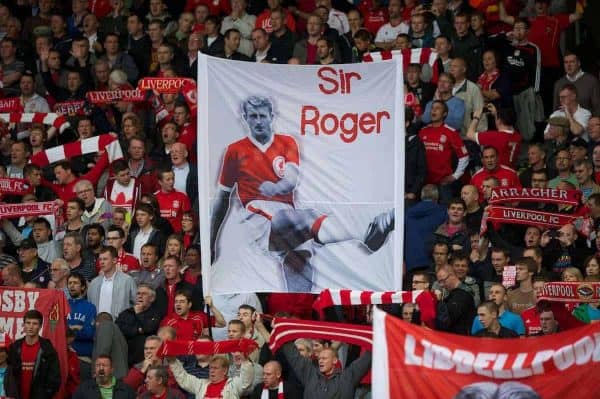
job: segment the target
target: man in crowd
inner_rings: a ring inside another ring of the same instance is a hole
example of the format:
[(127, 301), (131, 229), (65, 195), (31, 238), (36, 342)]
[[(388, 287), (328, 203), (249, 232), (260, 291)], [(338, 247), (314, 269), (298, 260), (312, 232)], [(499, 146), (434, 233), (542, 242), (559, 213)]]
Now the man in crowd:
[[(497, 320), (501, 326), (511, 330), (518, 334), (520, 336), (525, 335), (525, 329), (523, 321), (519, 315), (510, 311), (506, 307), (507, 296), (506, 293), (506, 288), (500, 283), (494, 283), (489, 290), (489, 295), (488, 300), (496, 304), (498, 313), (497, 316)], [(485, 328), (478, 317), (475, 317), (471, 329), (471, 335), (476, 335), (481, 330)]]
[(127, 341), (128, 353), (128, 361), (129, 365), (142, 361), (144, 358), (144, 343), (148, 337), (156, 333), (163, 315), (160, 313), (155, 304), (156, 294), (154, 288), (145, 283), (141, 283), (137, 286), (135, 306), (121, 312), (115, 322), (123, 334)]
[(174, 312), (162, 320), (161, 326), (170, 326), (175, 329), (178, 339), (183, 340), (195, 340), (201, 336), (206, 334), (211, 326), (224, 327), (226, 323), (221, 313), (213, 305), (210, 297), (205, 297), (205, 303), (211, 310), (214, 315), (210, 320), (204, 312), (192, 311), (192, 292), (184, 289), (176, 291), (174, 299)]
[(31, 281), (36, 283), (45, 288), (48, 284), (50, 280), (49, 263), (43, 260), (38, 257), (38, 251), (36, 243), (33, 239), (29, 238), (22, 241), (18, 249), (20, 263), (22, 268), (21, 273), (24, 282), (26, 283)]
[(70, 311), (67, 317), (67, 322), (70, 329), (75, 331), (75, 339), (71, 345), (76, 352), (79, 359), (80, 373), (84, 379), (91, 377), (91, 358), (94, 344), (95, 330), (96, 307), (85, 298), (87, 282), (81, 273), (73, 272), (68, 279), (68, 288), (70, 296), (69, 301)]
[(19, 393), (21, 398), (50, 398), (59, 391), (61, 383), (60, 369), (57, 352), (49, 340), (40, 336), (44, 316), (37, 310), (28, 310), (23, 317), (23, 328), (25, 336), (15, 341), (10, 347), (8, 355), (9, 363), (12, 367), (19, 386)]
[(521, 183), (517, 174), (514, 170), (507, 166), (499, 164), (498, 151), (494, 146), (487, 146), (483, 148), (482, 155), (482, 159), (483, 167), (475, 173), (471, 179), (471, 184), (478, 188), (478, 189), (482, 194), (483, 188), (483, 181), (490, 177), (495, 177), (500, 183), (500, 187), (514, 187), (519, 188), (521, 187)]
[(476, 312), (473, 296), (460, 287), (461, 282), (457, 276), (452, 266), (444, 265), (436, 272), (437, 280), (441, 287), (447, 290), (449, 294), (443, 301), (447, 309), (446, 314), (446, 318), (442, 318), (438, 313), (438, 328), (453, 333), (463, 335), (469, 335), (471, 324)]
[(155, 290), (165, 282), (164, 268), (158, 268), (158, 250), (156, 246), (150, 243), (142, 245), (141, 252), (141, 269), (132, 271), (130, 274), (138, 286), (143, 283), (149, 285)]
[(76, 273), (80, 273), (87, 281), (91, 281), (97, 274), (94, 257), (90, 254), (83, 255), (83, 240), (78, 232), (68, 232), (63, 239), (63, 256), (69, 265), (71, 274)]
[(106, 236), (107, 245), (111, 246), (117, 250), (117, 270), (130, 274), (133, 271), (140, 270), (140, 265), (137, 259), (133, 255), (126, 253), (123, 247), (126, 240), (126, 236), (124, 230), (118, 226), (111, 225), (108, 229)]
[(101, 249), (98, 260), (99, 260), (101, 274), (92, 281), (89, 286), (88, 295), (89, 300), (96, 306), (98, 313), (106, 312), (112, 315), (113, 319), (116, 319), (120, 313), (135, 304), (136, 290), (135, 283), (131, 277), (117, 269), (117, 250), (113, 247), (108, 246)]
[(481, 303), (477, 310), (477, 316), (483, 328), (478, 331), (474, 336), (497, 338), (513, 338), (518, 337), (516, 332), (499, 324), (498, 316), (499, 312), (498, 307), (495, 302), (491, 301)]
[(127, 399), (131, 399), (135, 398), (135, 392), (120, 379), (115, 378), (113, 371), (112, 358), (108, 355), (101, 355), (96, 358), (94, 365), (95, 378), (85, 381), (78, 387), (73, 396), (73, 399), (87, 399), (93, 397), (102, 397), (104, 392), (112, 398)]

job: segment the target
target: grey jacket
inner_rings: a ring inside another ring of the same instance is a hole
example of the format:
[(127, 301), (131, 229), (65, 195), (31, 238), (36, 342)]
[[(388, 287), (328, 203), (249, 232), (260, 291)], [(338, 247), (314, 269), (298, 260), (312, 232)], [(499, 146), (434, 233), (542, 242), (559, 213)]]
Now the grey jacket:
[(343, 370), (337, 370), (327, 379), (312, 362), (312, 361), (301, 356), (298, 352), (293, 342), (288, 342), (281, 349), (289, 362), (295, 373), (304, 386), (304, 399), (350, 399), (354, 398), (355, 390), (363, 376), (368, 372), (371, 366), (371, 352), (367, 351)]
[[(113, 277), (113, 284), (111, 310), (110, 312), (114, 320), (116, 320), (119, 314), (123, 311), (131, 307), (135, 304), (136, 292), (136, 285), (132, 277), (122, 272), (117, 270)], [(104, 277), (105, 276), (100, 275), (93, 279), (89, 286), (87, 296), (89, 301), (94, 304), (99, 311), (100, 292)]]
[(93, 365), (98, 356), (103, 355), (108, 355), (112, 358), (113, 375), (118, 379), (124, 378), (128, 372), (128, 348), (126, 340), (118, 327), (114, 322), (105, 321), (100, 323), (96, 326), (95, 341), (92, 355)]

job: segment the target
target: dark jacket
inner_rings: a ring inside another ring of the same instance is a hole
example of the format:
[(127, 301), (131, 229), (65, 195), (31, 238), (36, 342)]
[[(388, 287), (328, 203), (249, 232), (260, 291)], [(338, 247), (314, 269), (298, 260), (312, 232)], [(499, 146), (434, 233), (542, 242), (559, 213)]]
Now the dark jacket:
[(444, 330), (452, 333), (464, 335), (469, 335), (473, 320), (476, 314), (476, 310), (473, 297), (469, 292), (461, 288), (456, 288), (451, 290), (448, 296), (444, 301), (447, 307), (449, 316), (449, 325), (445, 326)]
[[(175, 284), (175, 288), (174, 292), (181, 290), (187, 290), (192, 293), (192, 310), (199, 311), (203, 309), (204, 302), (203, 298), (203, 294), (197, 285), (195, 286), (183, 280)], [(165, 288), (167, 283), (166, 280), (164, 285), (156, 289), (156, 299), (154, 305), (162, 315), (167, 315), (168, 299), (167, 292)]]
[(371, 366), (371, 352), (367, 351), (343, 370), (336, 369), (330, 377), (328, 378), (323, 375), (310, 359), (306, 359), (299, 354), (293, 342), (288, 342), (281, 349), (290, 363), (294, 371), (304, 385), (304, 399), (354, 398), (355, 390), (362, 378), (369, 370)]
[[(166, 398), (167, 399), (185, 399), (185, 395), (180, 391), (176, 389), (168, 388), (167, 387)], [(151, 392), (147, 391), (146, 391), (138, 395), (137, 399), (154, 399), (155, 397)]]
[(427, 168), (424, 145), (418, 135), (406, 136), (405, 153), (406, 153), (405, 164), (405, 193), (413, 193), (418, 197), (420, 196), (420, 192), (424, 184), (427, 172)]
[[(40, 348), (35, 362), (31, 387), (30, 399), (47, 399), (52, 397), (59, 390), (61, 383), (60, 367), (57, 353), (51, 342), (47, 339), (40, 337)], [(20, 384), (22, 366), (22, 362), (21, 358), (22, 348), (25, 338), (21, 338), (13, 343), (10, 347), (8, 355), (9, 363), (13, 368), (16, 381)]]
[[(579, 240), (570, 246), (563, 248), (558, 239), (552, 239), (546, 246), (542, 248), (543, 257), (542, 264), (543, 268), (553, 273), (553, 280), (560, 280), (562, 271), (567, 267), (575, 267), (579, 269), (583, 272), (583, 266), (586, 258), (594, 254), (594, 250), (586, 247), (583, 240)], [(562, 268), (556, 267), (556, 264), (560, 257), (567, 254), (571, 258), (570, 265), (567, 265)]]
[[(166, 239), (164, 234), (159, 230), (154, 227), (147, 242), (157, 246), (160, 258), (162, 256), (165, 247)], [(133, 248), (136, 236), (139, 232), (139, 226), (135, 225), (132, 227), (126, 243), (124, 247), (127, 252), (132, 253)]]
[(129, 366), (144, 359), (144, 346), (145, 340), (148, 336), (156, 334), (161, 320), (164, 315), (160, 313), (156, 306), (153, 304), (146, 310), (136, 314), (134, 308), (130, 308), (120, 313), (115, 323), (119, 328), (127, 341), (128, 347), (128, 362)]
[[(295, 387), (290, 384), (286, 381), (284, 381), (283, 384), (284, 397), (287, 399), (301, 399), (302, 395), (298, 393)], [(250, 394), (250, 399), (262, 399), (262, 394), (264, 386), (263, 384), (259, 384), (255, 386), (255, 387), (251, 395)], [(278, 389), (274, 389), (269, 391), (269, 399), (273, 398), (278, 399)]]
[[(99, 387), (94, 379), (90, 379), (81, 383), (73, 395), (71, 399), (102, 399)], [(135, 392), (128, 386), (120, 380), (117, 380), (113, 390), (112, 399), (135, 399), (136, 397)]]
[(214, 40), (210, 46), (208, 44), (208, 38), (206, 35), (204, 38), (204, 44), (203, 48), (204, 50), (203, 52), (208, 55), (215, 56), (224, 52), (224, 40), (223, 36), (219, 34), (215, 41)]
[(294, 47), (295, 43), (295, 39), (294, 35), (287, 27), (285, 33), (279, 37), (274, 34), (276, 33), (271, 33), (270, 37), (271, 45), (270, 51), (271, 51), (275, 59), (277, 60), (276, 63), (283, 64), (287, 64), (288, 60), (293, 56)]
[(431, 257), (427, 247), (426, 242), (440, 224), (446, 220), (447, 212), (445, 207), (431, 201), (421, 201), (407, 210), (405, 214), (405, 248), (404, 253), (406, 264), (408, 270), (419, 267), (425, 266), (430, 263)]

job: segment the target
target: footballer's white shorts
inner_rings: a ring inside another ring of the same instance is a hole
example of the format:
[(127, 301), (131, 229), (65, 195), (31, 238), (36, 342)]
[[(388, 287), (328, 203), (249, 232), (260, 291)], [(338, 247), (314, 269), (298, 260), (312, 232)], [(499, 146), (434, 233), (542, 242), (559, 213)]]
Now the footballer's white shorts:
[[(284, 251), (277, 251), (269, 250), (269, 239), (271, 231), (271, 218), (278, 212), (284, 210), (296, 210), (293, 206), (287, 203), (281, 202), (261, 200), (253, 200), (246, 204), (246, 215), (241, 222), (248, 226), (253, 241), (251, 244), (257, 248), (260, 252), (273, 257), (277, 257), (281, 261), (287, 252)], [(313, 253), (313, 242), (311, 239), (294, 249), (300, 249), (307, 250)]]

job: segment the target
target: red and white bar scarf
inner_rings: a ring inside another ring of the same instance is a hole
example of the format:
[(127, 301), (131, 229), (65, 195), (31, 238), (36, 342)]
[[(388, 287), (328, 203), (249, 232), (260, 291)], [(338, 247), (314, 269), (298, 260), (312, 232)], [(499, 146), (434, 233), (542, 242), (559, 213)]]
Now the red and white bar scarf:
[(37, 123), (54, 126), (62, 134), (70, 125), (66, 117), (57, 113), (0, 113), (0, 119), (8, 123)]
[[(283, 399), (285, 398), (284, 393), (283, 381), (281, 380), (280, 379), (278, 386), (277, 399)], [(263, 388), (260, 399), (269, 399), (269, 390), (268, 386), (265, 385)]]
[(575, 303), (588, 302), (592, 303), (596, 302), (600, 302), (600, 283), (596, 282), (549, 282), (545, 283), (539, 300), (546, 300), (560, 302), (568, 302)]
[(33, 187), (31, 186), (27, 180), (18, 178), (0, 178), (0, 193), (4, 194), (17, 195), (24, 195), (33, 191)]
[(574, 216), (564, 214), (536, 211), (518, 208), (497, 206), (489, 206), (487, 210), (487, 215), (484, 214), (484, 219), (482, 219), (482, 229), (486, 224), (487, 220), (503, 223), (529, 225), (547, 228), (559, 228), (569, 223), (573, 223), (577, 218)]
[(123, 152), (117, 137), (110, 134), (103, 134), (103, 135), (91, 137), (83, 140), (66, 144), (61, 146), (57, 146), (38, 153), (31, 157), (31, 163), (35, 164), (42, 167), (61, 160), (68, 159), (86, 154), (95, 153), (106, 151), (109, 162), (123, 158)]
[(566, 190), (547, 188), (507, 188), (497, 187), (492, 189), (491, 198), (487, 201), (490, 205), (508, 202), (535, 202), (559, 204), (566, 204), (576, 206), (581, 205), (581, 191), (577, 190)]
[(161, 357), (171, 356), (194, 355), (206, 355), (225, 354), (235, 352), (242, 352), (247, 355), (257, 349), (258, 345), (253, 339), (244, 338), (237, 340), (228, 340), (212, 342), (175, 340), (169, 341), (164, 341), (156, 354)]
[(436, 84), (439, 73), (437, 59), (438, 61), (438, 53), (430, 48), (412, 48), (414, 49), (392, 50), (386, 50), (379, 52), (373, 52), (363, 55), (362, 62), (378, 62), (401, 57), (402, 61), (403, 70), (405, 73), (409, 65), (414, 63), (422, 65), (427, 64), (431, 66), (432, 70), (432, 76), (431, 81)]
[(272, 324), (272, 328), (271, 337), (269, 343), (270, 349), (274, 352), (278, 350), (285, 342), (293, 341), (299, 338), (320, 339), (340, 341), (359, 346), (370, 351), (372, 347), (372, 327), (354, 324), (350, 324), (326, 322), (321, 322), (306, 320), (279, 318), (274, 318)]
[(103, 104), (110, 104), (116, 101), (131, 102), (140, 102), (145, 101), (145, 95), (143, 91), (138, 89), (133, 90), (123, 90), (101, 91), (91, 91), (86, 94), (86, 97), (89, 102), (96, 105)]
[(0, 218), (11, 218), (20, 217), (24, 215), (33, 216), (40, 216), (53, 214), (56, 215), (60, 212), (60, 207), (53, 201), (48, 201), (46, 202), (31, 202), (16, 204), (0, 204)]
[(389, 304), (412, 303), (416, 303), (418, 298), (422, 291), (385, 291), (381, 292), (365, 291), (342, 289), (344, 290), (335, 290), (325, 289), (319, 295), (313, 304), (315, 310), (320, 311), (326, 308), (337, 305), (349, 306), (356, 305), (370, 305)]

